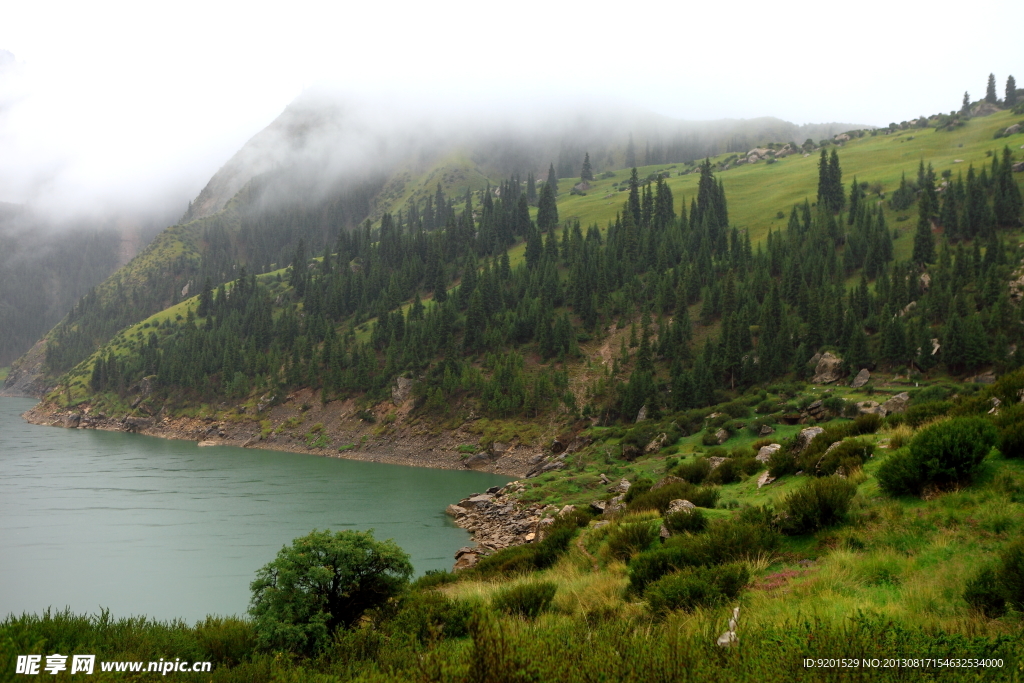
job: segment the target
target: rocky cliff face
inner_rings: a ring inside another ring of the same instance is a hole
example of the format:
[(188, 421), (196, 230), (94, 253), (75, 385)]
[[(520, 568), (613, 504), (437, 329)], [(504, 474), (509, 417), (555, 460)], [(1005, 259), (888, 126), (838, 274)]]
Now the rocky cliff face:
[(0, 396), (41, 398), (49, 389), (43, 381), (43, 364), (45, 360), (45, 340), (40, 340), (24, 355), (13, 364), (9, 374), (0, 390)]

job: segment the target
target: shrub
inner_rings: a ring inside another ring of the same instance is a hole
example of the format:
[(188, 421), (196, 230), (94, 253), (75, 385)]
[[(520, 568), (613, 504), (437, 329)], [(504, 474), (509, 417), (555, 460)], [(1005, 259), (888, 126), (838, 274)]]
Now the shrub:
[(653, 484), (652, 480), (645, 478), (639, 478), (631, 483), (629, 490), (625, 493), (624, 501), (628, 504), (649, 491)]
[(1019, 458), (1024, 457), (1024, 422), (1017, 422), (1002, 429), (999, 434), (999, 438), (998, 447), (1003, 456), (1007, 458)]
[(386, 627), (391, 633), (413, 635), (420, 643), (427, 643), (438, 636), (445, 638), (460, 638), (468, 635), (468, 623), (473, 613), (473, 606), (470, 602), (452, 599), (439, 592), (428, 591), (406, 593), (399, 603), (397, 611), (386, 623)]
[(408, 555), (392, 541), (376, 541), (371, 532), (343, 531), (334, 533), (315, 530), (281, 549), (275, 559), (260, 569), (251, 585), (252, 597), (250, 609), (259, 644), (262, 648), (311, 654), (328, 645), (336, 629), (354, 625), (366, 610), (385, 603), (404, 589), (413, 571)]
[(738, 462), (734, 459), (730, 458), (720, 463), (718, 467), (711, 471), (707, 478), (709, 483), (722, 485), (733, 483), (740, 480), (742, 471), (738, 466)]
[(995, 427), (985, 419), (976, 417), (962, 417), (942, 422), (923, 429), (915, 436), (910, 445), (910, 451), (921, 467), (925, 482), (941, 483), (969, 481), (986, 455), (996, 443), (997, 435)]
[(562, 554), (566, 552), (576, 532), (576, 526), (565, 525), (557, 526), (553, 525), (541, 542), (535, 545), (534, 566), (538, 569), (543, 569), (552, 566)]
[(719, 406), (719, 412), (725, 413), (734, 419), (747, 418), (750, 414), (750, 407), (738, 400), (736, 400)]
[(633, 594), (642, 594), (646, 587), (667, 574), (677, 571), (685, 567), (710, 564), (710, 558), (706, 552), (706, 541), (701, 538), (687, 536), (670, 539), (674, 542), (647, 552), (641, 553), (630, 560), (628, 567), (629, 582), (628, 591)]
[(499, 591), (492, 600), (492, 605), (496, 610), (509, 614), (533, 618), (547, 610), (557, 591), (556, 583), (546, 582), (532, 582), (519, 584)]
[(834, 415), (839, 415), (843, 413), (846, 405), (846, 401), (840, 397), (831, 396), (822, 400), (822, 407)]
[(760, 555), (770, 554), (778, 548), (781, 540), (778, 532), (769, 525), (743, 519), (741, 514), (741, 519), (732, 519), (717, 522), (711, 525), (706, 535), (702, 537), (706, 545), (705, 552), (710, 564), (724, 563), (746, 558), (754, 558)]
[(1018, 611), (1024, 611), (1024, 539), (1019, 539), (1006, 547), (1001, 555), (1001, 563), (998, 574), (1001, 585), (1007, 601)]
[(694, 461), (680, 464), (672, 471), (672, 475), (684, 479), (690, 483), (696, 485), (702, 484), (712, 470), (708, 459), (703, 457), (698, 457)]
[(520, 545), (506, 548), (487, 556), (482, 557), (471, 570), (464, 570), (483, 577), (489, 577), (501, 575), (506, 575), (531, 571), (535, 568), (536, 545)]
[(699, 533), (705, 530), (708, 524), (707, 519), (701, 510), (696, 509), (689, 511), (679, 511), (669, 515), (664, 518), (664, 525), (671, 531), (677, 533)]
[(908, 448), (902, 448), (890, 454), (882, 463), (876, 472), (876, 478), (881, 489), (890, 496), (911, 495), (919, 492), (924, 484), (920, 467)]
[(607, 542), (609, 553), (616, 558), (625, 560), (644, 551), (654, 543), (659, 535), (659, 525), (654, 521), (647, 520), (639, 522), (618, 523), (609, 533)]
[(787, 515), (783, 523), (784, 530), (791, 534), (800, 534), (811, 533), (819, 529), (834, 525), (844, 521), (851, 500), (856, 492), (856, 486), (847, 480), (837, 477), (827, 477), (808, 481), (806, 485), (788, 495), (784, 502)]
[(953, 408), (953, 403), (948, 401), (935, 401), (926, 403), (916, 404), (909, 407), (904, 414), (903, 422), (915, 428), (939, 416), (947, 414)]
[[(673, 500), (682, 499), (689, 500), (698, 507), (713, 508), (717, 504), (720, 494), (717, 487), (709, 486), (697, 487), (687, 482), (677, 482), (652, 491), (648, 489), (628, 502), (628, 510), (656, 510), (663, 513)], [(626, 500), (629, 500), (628, 494)]]
[(410, 585), (410, 589), (414, 591), (419, 591), (428, 590), (436, 587), (450, 584), (458, 581), (459, 578), (457, 574), (445, 570), (434, 569), (425, 571), (425, 574), (414, 581)]
[(971, 608), (983, 614), (989, 618), (997, 618), (1006, 613), (1006, 599), (1001, 590), (996, 571), (989, 566), (979, 571), (977, 575), (967, 581), (962, 596)]
[(644, 593), (652, 612), (659, 615), (678, 609), (689, 611), (699, 607), (710, 607), (736, 597), (749, 580), (749, 572), (744, 564), (732, 564), (714, 568), (694, 567), (664, 576), (649, 586)]
[(847, 475), (860, 466), (870, 457), (874, 450), (874, 445), (858, 438), (844, 441), (834, 448), (822, 455), (815, 466), (815, 475), (820, 476), (828, 476), (836, 473), (841, 466)]

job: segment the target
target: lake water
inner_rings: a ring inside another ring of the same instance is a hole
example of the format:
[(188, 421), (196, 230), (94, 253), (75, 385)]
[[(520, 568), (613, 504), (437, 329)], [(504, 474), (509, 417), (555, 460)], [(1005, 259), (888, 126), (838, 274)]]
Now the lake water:
[(248, 606), (249, 586), (257, 569), (269, 562), (283, 545), (313, 529), (374, 529), (377, 539), (392, 538), (411, 555), (417, 574), (429, 569), (450, 569), (456, 549), (469, 543), (469, 533), (455, 526), (444, 513), (445, 507), (469, 494), (508, 482), (509, 478), (480, 472), (435, 470), (234, 447), (198, 448), (194, 442), (166, 440), (124, 433), (62, 429), (27, 424), (19, 416), (35, 403), (27, 399), (0, 398), (0, 616), (68, 607), (79, 614), (109, 608), (115, 617), (134, 615), (194, 621), (211, 614), (243, 614)]

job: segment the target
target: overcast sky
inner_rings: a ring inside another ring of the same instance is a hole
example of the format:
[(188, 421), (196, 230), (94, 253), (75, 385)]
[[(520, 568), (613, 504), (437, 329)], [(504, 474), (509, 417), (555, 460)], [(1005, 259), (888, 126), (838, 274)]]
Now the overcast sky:
[(964, 90), (982, 97), (988, 72), (995, 72), (1000, 96), (1010, 72), (1024, 83), (1024, 50), (1020, 42), (1024, 3), (1019, 0), (976, 0), (945, 10), (942, 5), (872, 0), (846, 3), (798, 2), (532, 2), (315, 2), (265, 3), (180, 0), (172, 3), (9, 0), (0, 23), (0, 49), (14, 54), (17, 64), (0, 72), (0, 201), (32, 201), (68, 212), (151, 205), (185, 206), (226, 159), (306, 88), (327, 82), (361, 94), (427, 92), (461, 107), (467, 98), (523, 97), (539, 102), (553, 96), (608, 96), (673, 117), (694, 120), (772, 115), (798, 123), (840, 121), (877, 125), (958, 108)]

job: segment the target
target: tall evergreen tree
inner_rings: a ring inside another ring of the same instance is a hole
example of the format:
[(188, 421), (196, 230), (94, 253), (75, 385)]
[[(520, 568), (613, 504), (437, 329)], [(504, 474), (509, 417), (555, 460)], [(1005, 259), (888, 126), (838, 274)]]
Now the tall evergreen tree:
[(551, 189), (553, 196), (557, 196), (558, 190), (557, 176), (552, 162), (549, 166), (549, 169), (546, 183)]
[(1007, 79), (1005, 90), (1004, 102), (1007, 107), (1012, 107), (1016, 105), (1017, 101), (1017, 92), (1016, 83), (1013, 75), (1009, 75)]
[(626, 149), (625, 156), (625, 164), (626, 168), (632, 168), (636, 167), (636, 158), (635, 147), (632, 134), (630, 132), (629, 139)]
[(580, 175), (581, 181), (593, 181), (594, 177), (592, 171), (589, 157), (589, 153), (585, 153), (585, 155)]
[(994, 74), (990, 73), (987, 84), (986, 89), (985, 101), (994, 105), (997, 101), (996, 86), (996, 82)]
[(965, 114), (969, 113), (970, 105), (971, 103), (968, 91), (965, 91), (963, 97), (961, 109), (961, 113)]
[(541, 188), (538, 202), (537, 223), (539, 229), (543, 232), (547, 232), (553, 230), (558, 224), (559, 220), (555, 195), (548, 183)]

